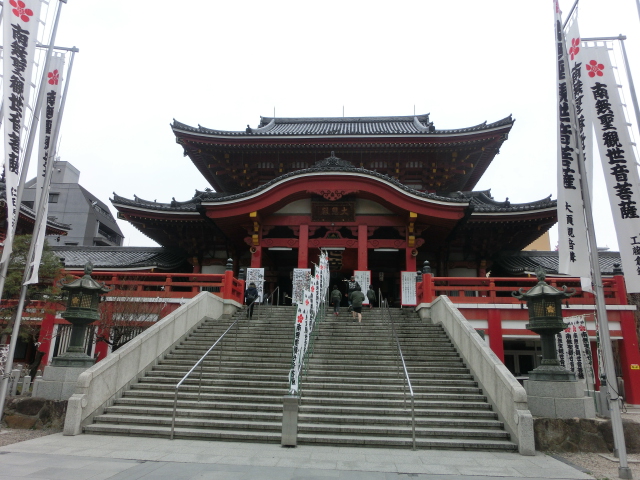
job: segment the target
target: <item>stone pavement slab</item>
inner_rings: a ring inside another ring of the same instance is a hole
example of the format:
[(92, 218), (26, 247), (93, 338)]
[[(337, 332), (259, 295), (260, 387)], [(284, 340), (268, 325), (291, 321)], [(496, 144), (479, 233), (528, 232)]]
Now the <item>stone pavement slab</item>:
[(524, 479), (536, 480), (551, 479), (585, 480), (594, 478), (550, 456), (539, 453), (535, 456), (522, 456), (516, 453), (421, 450), (415, 451), (401, 449), (316, 446), (300, 446), (296, 448), (283, 448), (279, 445), (226, 442), (92, 435), (67, 436), (53, 434), (0, 448), (0, 480), (18, 480), (27, 478), (37, 480), (247, 480), (443, 480), (501, 480)]

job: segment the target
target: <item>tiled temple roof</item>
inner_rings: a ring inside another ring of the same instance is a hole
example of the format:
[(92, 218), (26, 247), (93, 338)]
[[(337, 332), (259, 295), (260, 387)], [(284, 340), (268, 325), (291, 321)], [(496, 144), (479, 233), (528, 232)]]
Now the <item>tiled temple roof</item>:
[(62, 260), (66, 269), (82, 269), (86, 263), (90, 261), (96, 270), (148, 270), (153, 268), (161, 270), (174, 270), (184, 265), (186, 260), (185, 254), (177, 250), (160, 247), (112, 247), (52, 246), (51, 251)]
[(444, 130), (437, 130), (429, 119), (429, 114), (423, 115), (380, 117), (329, 117), (307, 118), (283, 118), (261, 117), (260, 123), (257, 128), (248, 127), (243, 131), (229, 131), (206, 128), (200, 125), (196, 128), (174, 120), (172, 127), (175, 130), (218, 136), (252, 137), (261, 136), (271, 137), (286, 136), (315, 136), (406, 135), (429, 134), (434, 135), (471, 133), (484, 131), (506, 126), (511, 126), (514, 122), (511, 116), (489, 124), (487, 122), (467, 128)]
[(147, 209), (171, 212), (196, 212), (199, 204), (203, 202), (212, 203), (240, 199), (251, 196), (268, 189), (273, 185), (285, 179), (317, 172), (340, 173), (354, 173), (378, 178), (388, 182), (407, 193), (430, 200), (464, 204), (469, 204), (475, 212), (517, 212), (537, 210), (556, 206), (556, 201), (548, 197), (538, 201), (521, 204), (512, 204), (508, 202), (497, 202), (490, 197), (489, 191), (479, 192), (458, 192), (445, 196), (415, 190), (403, 184), (396, 179), (380, 173), (362, 168), (356, 168), (349, 162), (333, 156), (318, 161), (314, 167), (294, 171), (276, 178), (252, 190), (236, 194), (227, 194), (216, 192), (210, 190), (202, 191), (197, 190), (193, 198), (182, 203), (174, 200), (170, 203), (159, 203), (155, 201), (148, 201), (135, 196), (133, 200), (122, 197), (114, 193), (113, 204), (126, 205)]
[[(520, 275), (530, 273), (535, 273), (536, 269), (540, 267), (544, 269), (547, 274), (558, 274), (558, 251), (523, 251), (514, 254), (502, 256), (494, 262), (494, 267), (492, 270), (498, 269), (509, 275)], [(619, 252), (605, 251), (599, 251), (599, 260), (600, 270), (602, 275), (612, 275), (614, 270), (614, 264), (621, 265), (621, 260)]]

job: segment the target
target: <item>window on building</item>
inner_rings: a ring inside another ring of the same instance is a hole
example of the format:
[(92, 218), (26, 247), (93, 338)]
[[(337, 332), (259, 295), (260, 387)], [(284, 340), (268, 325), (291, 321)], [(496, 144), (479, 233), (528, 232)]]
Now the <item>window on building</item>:
[(49, 196), (48, 202), (51, 203), (58, 203), (60, 194), (58, 193), (50, 193)]
[(34, 205), (34, 201), (23, 201), (22, 203), (26, 206), (32, 209), (33, 209)]

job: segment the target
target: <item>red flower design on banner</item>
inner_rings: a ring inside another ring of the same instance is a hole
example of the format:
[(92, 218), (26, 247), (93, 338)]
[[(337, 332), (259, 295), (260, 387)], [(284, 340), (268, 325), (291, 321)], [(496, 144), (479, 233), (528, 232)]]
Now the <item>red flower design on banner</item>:
[(588, 72), (588, 76), (592, 78), (596, 76), (603, 76), (603, 74), (602, 70), (604, 69), (604, 65), (603, 64), (599, 64), (596, 60), (591, 60), (586, 66), (586, 68)]
[(315, 287), (313, 286), (312, 287), (311, 285), (310, 290), (312, 293), (315, 291)]
[(52, 72), (49, 72), (47, 75), (49, 79), (48, 82), (51, 85), (58, 85), (59, 81), (59, 72), (57, 69)]
[(569, 53), (571, 60), (574, 60), (575, 56), (579, 53), (580, 49), (580, 38), (576, 38), (572, 39), (572, 45), (570, 49), (569, 48)]
[(305, 300), (305, 305), (309, 305), (309, 303), (310, 303), (308, 299)]
[(20, 0), (10, 0), (10, 5), (13, 7), (12, 12), (15, 16), (19, 17), (23, 22), (30, 22), (30, 17), (34, 15), (33, 10), (26, 8), (26, 4)]
[(297, 319), (298, 323), (302, 323), (303, 319), (304, 321), (304, 317), (301, 313), (300, 315), (298, 315)]
[(562, 13), (560, 9), (558, 0), (555, 1), (556, 13)]

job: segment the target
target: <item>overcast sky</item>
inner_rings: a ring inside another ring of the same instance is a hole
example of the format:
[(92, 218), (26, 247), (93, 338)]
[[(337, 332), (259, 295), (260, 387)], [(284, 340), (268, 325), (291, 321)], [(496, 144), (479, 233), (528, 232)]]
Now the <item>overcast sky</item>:
[[(209, 186), (176, 143), (169, 125), (174, 118), (189, 125), (228, 130), (244, 130), (247, 124), (256, 127), (262, 115), (288, 117), (343, 116), (367, 116), (429, 114), (437, 129), (460, 128), (498, 120), (512, 114), (516, 121), (509, 138), (476, 189), (490, 189), (496, 200), (516, 203), (534, 201), (550, 195), (556, 198), (556, 146), (555, 67), (552, 0), (518, 1), (513, 0), (329, 1), (212, 1), (112, 0), (105, 2), (70, 0), (63, 8), (56, 45), (78, 47), (61, 134), (60, 158), (81, 170), (80, 184), (108, 204), (113, 192), (132, 199), (133, 195), (160, 202), (191, 199), (195, 191)], [(633, 71), (640, 71), (639, 22), (635, 0), (580, 0), (580, 24), (582, 37), (627, 35), (627, 49)], [(595, 184), (598, 245), (617, 248), (608, 202), (601, 194), (603, 181)], [(155, 244), (127, 223), (119, 221), (127, 245), (142, 246)], [(559, 1), (566, 17), (574, 0)]]

